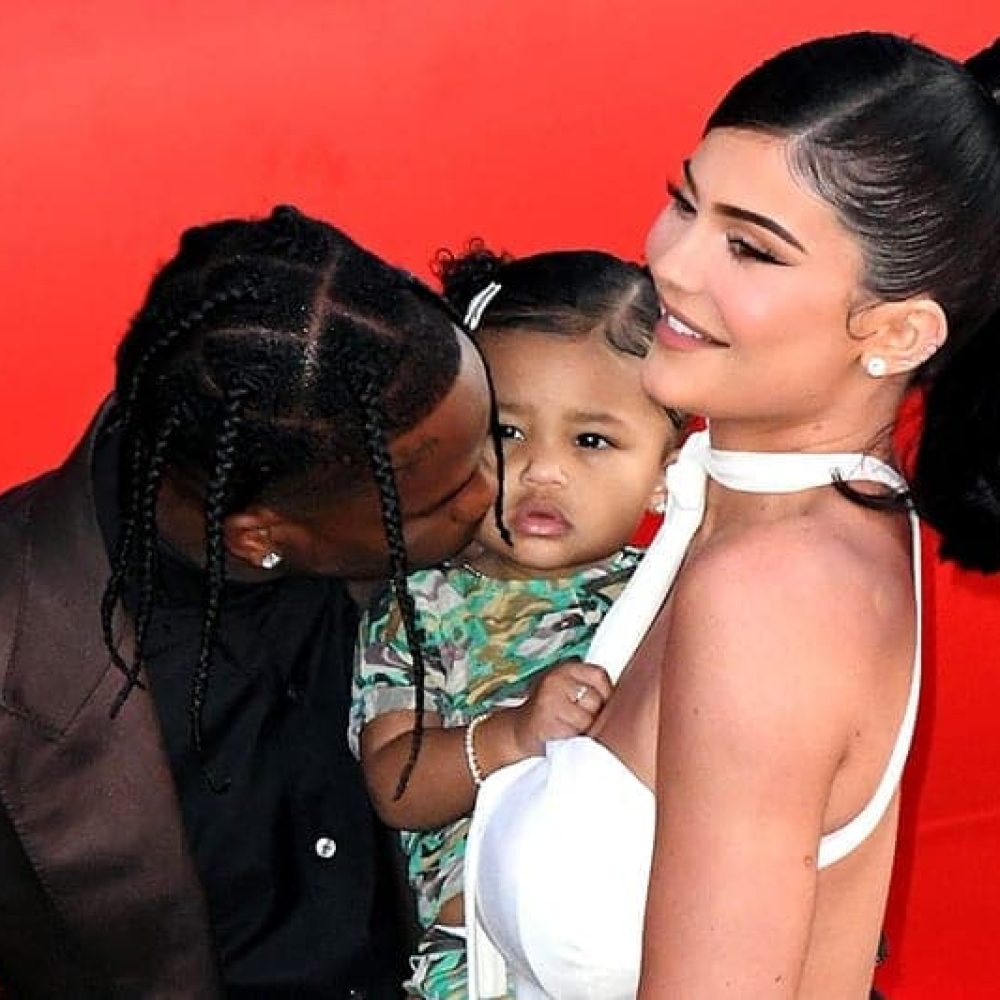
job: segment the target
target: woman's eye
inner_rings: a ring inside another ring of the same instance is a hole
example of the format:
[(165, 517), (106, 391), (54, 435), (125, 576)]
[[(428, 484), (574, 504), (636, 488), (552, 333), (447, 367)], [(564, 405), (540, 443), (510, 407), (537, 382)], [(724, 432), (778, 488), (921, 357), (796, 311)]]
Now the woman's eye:
[(514, 440), (523, 441), (525, 437), (524, 432), (514, 425), (501, 423), (499, 426), (499, 435), (502, 440)]
[(784, 263), (768, 251), (756, 246), (741, 236), (727, 236), (727, 242), (731, 255), (737, 259), (749, 260), (757, 262), (782, 265)]
[(596, 433), (586, 432), (577, 436), (576, 441), (577, 445), (586, 449), (602, 449), (612, 447), (612, 442), (602, 435)]
[(667, 188), (668, 194), (672, 200), (672, 209), (679, 215), (683, 217), (688, 217), (693, 216), (697, 213), (695, 207), (691, 200), (686, 196), (678, 186), (672, 183), (668, 183)]

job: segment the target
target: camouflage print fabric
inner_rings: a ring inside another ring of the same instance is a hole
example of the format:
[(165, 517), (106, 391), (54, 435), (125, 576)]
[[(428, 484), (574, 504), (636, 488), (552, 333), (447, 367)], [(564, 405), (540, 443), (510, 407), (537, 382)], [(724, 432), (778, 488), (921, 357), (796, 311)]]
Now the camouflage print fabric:
[[(408, 578), (427, 652), (425, 702), (427, 710), (439, 714), (445, 727), (463, 726), (478, 715), (498, 707), (521, 703), (537, 674), (565, 660), (584, 657), (596, 627), (637, 566), (641, 552), (629, 547), (604, 562), (562, 579), (499, 580), (487, 577), (464, 565), (451, 565), (414, 573)], [(361, 730), (367, 721), (386, 712), (415, 709), (416, 694), (410, 658), (399, 610), (387, 590), (376, 598), (362, 622), (355, 670), (349, 739), (356, 755)], [(462, 867), (469, 819), (465, 817), (438, 830), (400, 832), (422, 927), (431, 929), (443, 903), (462, 892)], [(414, 995), (437, 998), (464, 997), (464, 943), (458, 938), (434, 935), (411, 961), (416, 974), (408, 985)]]

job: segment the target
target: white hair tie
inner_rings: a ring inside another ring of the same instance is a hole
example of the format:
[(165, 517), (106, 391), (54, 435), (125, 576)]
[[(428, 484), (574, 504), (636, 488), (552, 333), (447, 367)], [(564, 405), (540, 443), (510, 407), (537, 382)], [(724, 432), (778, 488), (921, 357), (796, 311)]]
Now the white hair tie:
[(501, 284), (497, 282), (490, 282), (472, 298), (468, 305), (464, 320), (466, 328), (471, 332), (479, 328), (485, 309), (501, 290)]

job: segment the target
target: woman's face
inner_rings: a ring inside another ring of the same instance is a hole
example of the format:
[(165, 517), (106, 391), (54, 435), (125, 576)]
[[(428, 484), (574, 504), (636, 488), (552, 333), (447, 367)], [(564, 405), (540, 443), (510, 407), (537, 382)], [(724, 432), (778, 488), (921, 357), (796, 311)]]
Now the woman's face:
[[(487, 457), (491, 445), (489, 433), (489, 390), (482, 359), (463, 334), (460, 369), (454, 384), (436, 408), (416, 427), (393, 441), (389, 449), (399, 495), (410, 569), (433, 565), (463, 548), (469, 542), (496, 495), (496, 482)], [(279, 530), (271, 529), (278, 550), (287, 555), (289, 569), (359, 580), (383, 578), (389, 570), (389, 555), (382, 522), (378, 491), (370, 481), (361, 488), (349, 491), (313, 514), (286, 519)]]
[(707, 135), (686, 165), (669, 204), (654, 224), (647, 241), (647, 254), (664, 314), (657, 326), (655, 343), (643, 369), (643, 386), (659, 402), (713, 418), (713, 431), (732, 419), (755, 429), (763, 442), (778, 434), (793, 444), (802, 432), (837, 435), (863, 374), (859, 360), (863, 344), (849, 333), (850, 313), (860, 301), (861, 254), (855, 241), (840, 224), (830, 206), (806, 188), (788, 169), (785, 140), (747, 130), (717, 129)]

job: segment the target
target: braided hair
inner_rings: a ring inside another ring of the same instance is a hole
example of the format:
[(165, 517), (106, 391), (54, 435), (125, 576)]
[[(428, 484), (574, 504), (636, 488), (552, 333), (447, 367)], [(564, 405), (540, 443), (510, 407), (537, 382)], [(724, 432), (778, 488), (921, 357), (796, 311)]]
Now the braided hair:
[[(366, 476), (375, 479), (390, 560), (391, 584), (402, 613), (420, 692), (425, 671), (422, 639), (406, 583), (408, 568), (399, 498), (388, 449), (389, 441), (419, 424), (449, 391), (459, 372), (460, 347), (451, 313), (438, 297), (410, 275), (385, 264), (335, 228), (281, 206), (264, 220), (228, 220), (190, 229), (181, 238), (179, 252), (157, 274), (118, 351), (115, 399), (123, 435), (122, 524), (101, 609), (104, 640), (125, 681), (111, 711), (115, 715), (142, 678), (146, 637), (156, 604), (158, 533), (155, 509), (167, 468), (194, 484), (203, 498), (205, 533), (205, 601), (198, 659), (192, 681), (189, 723), (192, 743), (210, 785), (219, 788), (207, 766), (201, 724), (224, 594), (227, 565), (222, 524), (227, 515), (255, 502), (302, 511)], [(111, 623), (129, 582), (139, 594), (130, 659), (118, 647)]]

